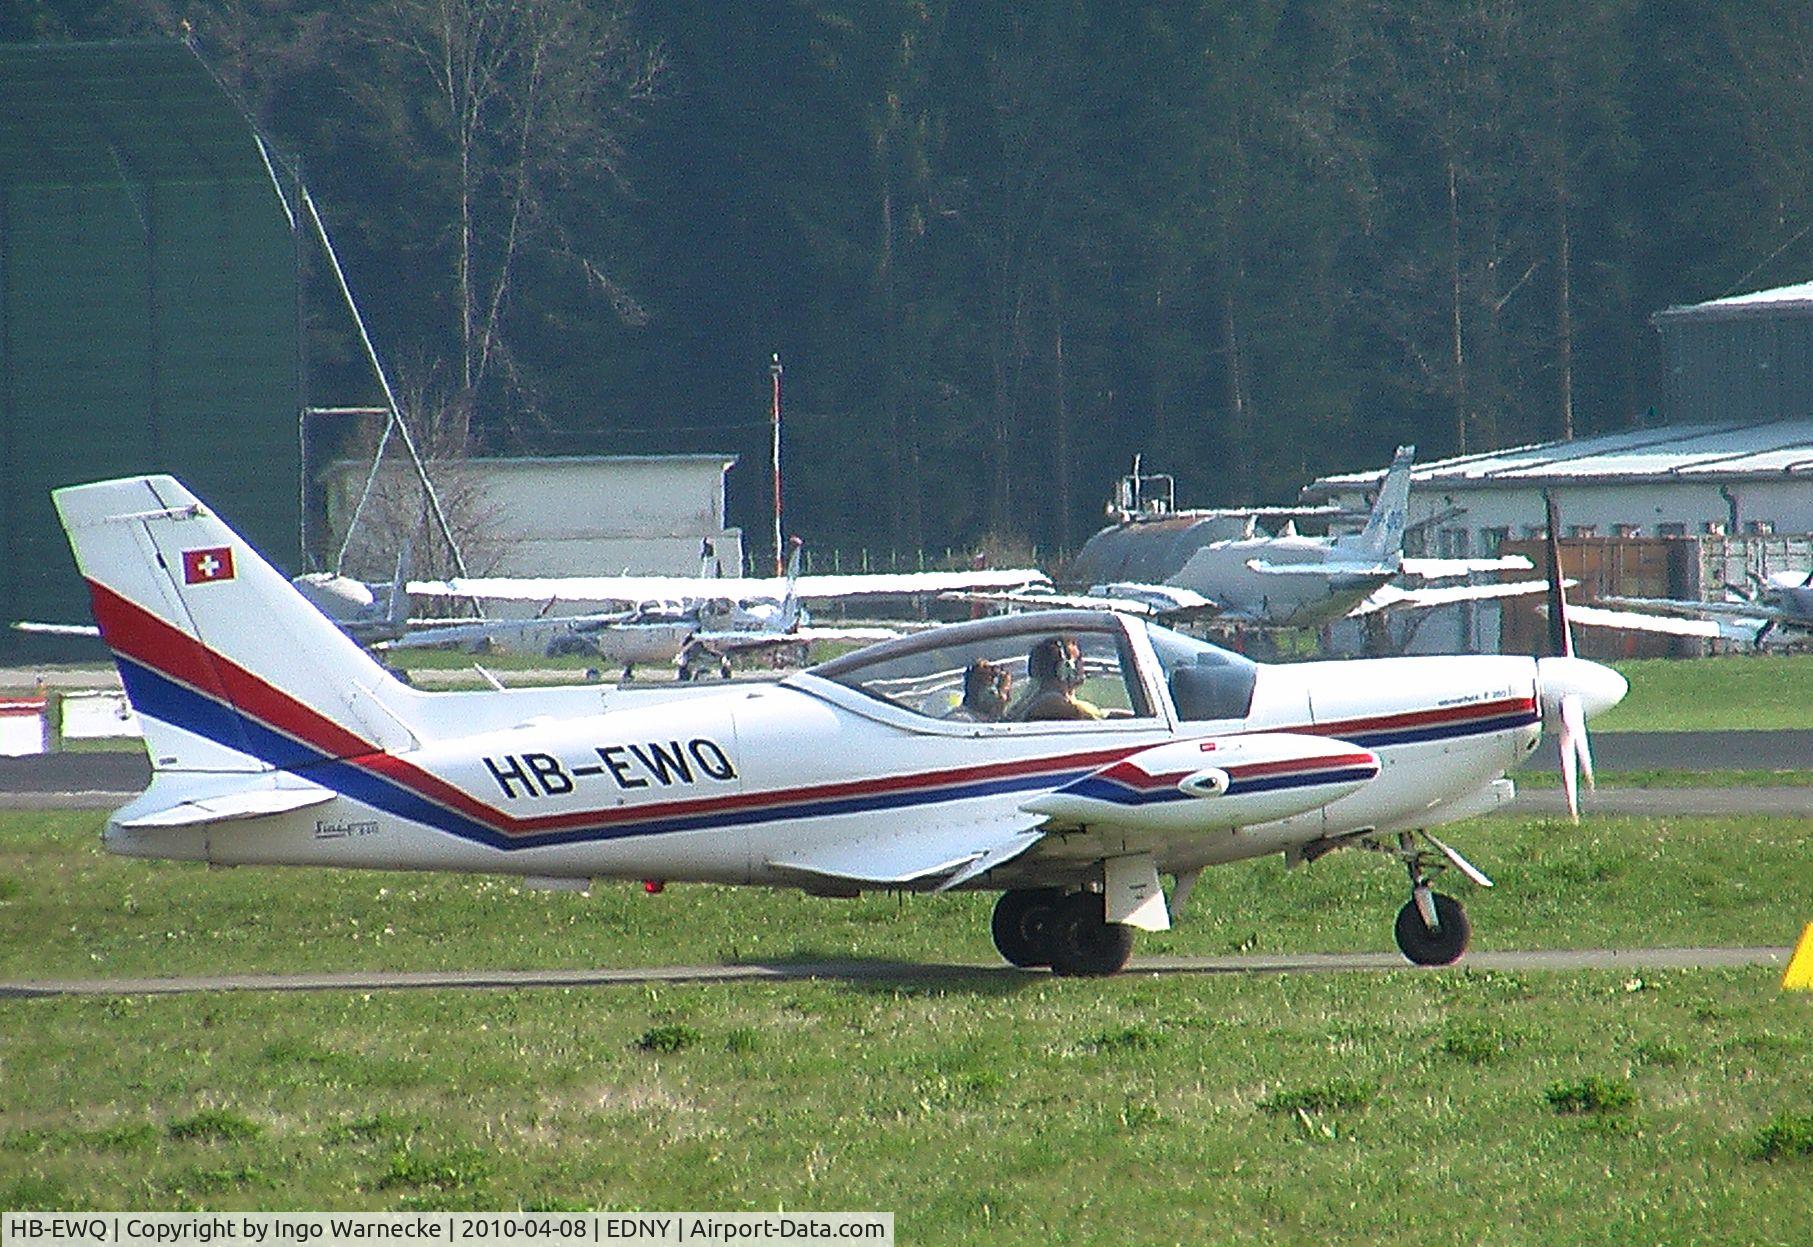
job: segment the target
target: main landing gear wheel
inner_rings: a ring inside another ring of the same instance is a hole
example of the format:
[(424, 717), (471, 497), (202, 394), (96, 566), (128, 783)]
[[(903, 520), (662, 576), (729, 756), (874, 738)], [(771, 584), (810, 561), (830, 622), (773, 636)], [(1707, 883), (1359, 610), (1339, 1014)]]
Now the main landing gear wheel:
[(1396, 940), (1403, 955), (1414, 964), (1424, 966), (1450, 965), (1459, 960), (1466, 950), (1470, 936), (1470, 923), (1461, 903), (1448, 895), (1431, 892), (1427, 894), (1437, 920), (1434, 929), (1428, 925), (1416, 897), (1405, 903), (1398, 913), (1395, 924)]
[(1130, 956), (1133, 944), (1133, 931), (1129, 926), (1105, 921), (1105, 900), (1102, 894), (1085, 891), (1067, 895), (1058, 906), (1052, 928), (1051, 963), (1054, 973), (1069, 976), (1109, 976), (1124, 968)]
[(1023, 968), (1040, 968), (1052, 965), (1053, 925), (1063, 893), (1050, 889), (1009, 890), (1001, 895), (994, 909), (991, 930), (997, 950), (1012, 965)]

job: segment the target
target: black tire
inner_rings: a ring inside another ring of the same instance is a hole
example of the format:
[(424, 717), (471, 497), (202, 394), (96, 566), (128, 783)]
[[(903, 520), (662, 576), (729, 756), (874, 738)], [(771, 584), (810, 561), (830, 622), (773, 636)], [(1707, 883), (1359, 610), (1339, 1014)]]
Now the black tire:
[(1470, 937), (1470, 923), (1460, 902), (1445, 894), (1431, 893), (1440, 930), (1431, 931), (1426, 925), (1413, 897), (1399, 910), (1395, 925), (1396, 940), (1403, 955), (1413, 964), (1425, 966), (1449, 965), (1458, 961), (1466, 951)]
[(1048, 967), (1052, 962), (1052, 929), (1062, 894), (1048, 889), (1006, 891), (997, 901), (991, 923), (991, 931), (997, 949), (1010, 964), (1023, 968)]
[(1065, 897), (1058, 907), (1053, 927), (1052, 964), (1054, 972), (1061, 975), (1098, 977), (1113, 975), (1125, 967), (1133, 946), (1133, 931), (1129, 926), (1105, 922), (1105, 902), (1101, 893), (1079, 892)]

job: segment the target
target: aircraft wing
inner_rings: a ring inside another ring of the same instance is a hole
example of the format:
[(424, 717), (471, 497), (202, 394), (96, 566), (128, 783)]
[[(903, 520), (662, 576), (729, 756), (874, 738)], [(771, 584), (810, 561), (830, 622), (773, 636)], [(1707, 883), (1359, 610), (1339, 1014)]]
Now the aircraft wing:
[(1387, 578), (1397, 574), (1397, 569), (1387, 564), (1377, 563), (1336, 562), (1332, 561), (1278, 564), (1259, 558), (1247, 560), (1246, 565), (1250, 570), (1267, 575), (1317, 576), (1326, 579), (1338, 576)]
[[(409, 593), (425, 597), (512, 601), (584, 603), (663, 601), (696, 602), (715, 599), (784, 599), (788, 588), (785, 578), (636, 576), (594, 577), (470, 577), (439, 581), (410, 581)], [(1020, 589), (1032, 584), (1050, 584), (1045, 574), (1035, 569), (1004, 569), (983, 571), (813, 575), (800, 576), (794, 588), (798, 598), (808, 601), (842, 601), (861, 597), (933, 595), (948, 591)]]
[[(1708, 639), (1729, 638), (1730, 633), (1717, 622), (1709, 619), (1687, 619), (1635, 612), (1573, 605), (1567, 607), (1568, 621), (1585, 626)], [(1757, 619), (1756, 623), (1759, 627), (1763, 621)]]
[(1046, 821), (1042, 816), (1023, 814), (995, 823), (952, 825), (929, 830), (918, 829), (878, 840), (872, 836), (819, 845), (768, 860), (770, 867), (814, 878), (863, 887), (904, 886), (942, 877), (940, 890), (945, 890), (1017, 857), (1043, 837), (1038, 828)]
[[(1533, 580), (1490, 585), (1408, 589), (1389, 584), (1381, 586), (1348, 614), (1354, 617), (1361, 617), (1383, 611), (1403, 609), (1427, 609), (1464, 602), (1514, 598), (1545, 593), (1549, 587), (1547, 581)], [(1578, 582), (1565, 579), (1564, 586), (1571, 587)]]
[(21, 632), (46, 635), (78, 636), (99, 638), (100, 629), (94, 625), (53, 623), (32, 621), (17, 621), (12, 624), (13, 629)]
[(391, 650), (419, 649), (452, 644), (473, 644), (488, 640), (499, 640), (533, 633), (564, 634), (580, 634), (624, 622), (625, 616), (620, 613), (597, 613), (593, 614), (438, 624), (413, 628), (403, 636), (374, 647)]
[(972, 590), (1013, 590), (1035, 585), (1050, 585), (1049, 577), (1036, 569), (1001, 569), (980, 571), (810, 575), (799, 576), (796, 589), (798, 597), (808, 601), (837, 601), (876, 596), (931, 596), (946, 592)]
[(1219, 614), (1223, 609), (1218, 602), (1192, 590), (1178, 586), (1128, 583), (1093, 586), (1087, 594), (1065, 593), (1032, 587), (1019, 591), (993, 592), (966, 591), (941, 594), (939, 600), (1032, 609), (1062, 609), (1107, 610), (1143, 617), (1166, 619)]
[(749, 629), (699, 630), (692, 635), (691, 640), (701, 644), (714, 653), (735, 653), (815, 642), (850, 642), (865, 644), (897, 638), (903, 634), (900, 630), (888, 627), (836, 626), (807, 625), (784, 631)]
[(1635, 608), (1640, 611), (1688, 619), (1713, 618), (1750, 621), (1759, 626), (1766, 621), (1799, 618), (1791, 613), (1763, 603), (1696, 601), (1634, 597), (1608, 596), (1599, 599), (1600, 604), (1617, 608)]
[(1458, 577), (1478, 572), (1511, 571), (1531, 571), (1534, 565), (1528, 558), (1516, 555), (1489, 558), (1440, 558), (1406, 557), (1401, 560), (1401, 574), (1421, 579), (1441, 579)]

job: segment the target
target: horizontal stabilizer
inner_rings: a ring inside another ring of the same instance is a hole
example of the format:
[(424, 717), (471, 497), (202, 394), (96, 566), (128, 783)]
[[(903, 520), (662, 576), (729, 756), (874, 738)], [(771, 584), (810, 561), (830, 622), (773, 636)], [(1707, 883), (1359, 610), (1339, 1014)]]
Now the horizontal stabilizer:
[(946, 876), (946, 886), (953, 886), (1016, 857), (1042, 837), (1035, 829), (1042, 819), (1026, 819), (998, 823), (951, 827), (932, 834), (918, 833), (881, 839), (866, 838), (826, 844), (768, 860), (770, 868), (868, 887), (905, 886)]
[[(289, 812), (325, 803), (337, 795), (324, 787), (310, 786), (305, 788), (252, 789), (215, 796), (180, 801), (148, 813), (136, 813), (129, 817), (116, 820), (118, 826), (134, 828), (171, 827), (250, 819)], [(137, 804), (156, 798), (156, 789), (152, 788)]]

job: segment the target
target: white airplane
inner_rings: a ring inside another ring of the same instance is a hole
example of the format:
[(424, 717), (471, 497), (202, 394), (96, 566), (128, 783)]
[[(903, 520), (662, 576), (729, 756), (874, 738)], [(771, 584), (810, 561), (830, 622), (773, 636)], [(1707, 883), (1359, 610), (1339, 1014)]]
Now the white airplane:
[[(1066, 597), (1067, 604), (1131, 611), (1163, 618), (1211, 618), (1220, 623), (1274, 627), (1320, 626), (1342, 616), (1536, 594), (1547, 588), (1541, 579), (1498, 585), (1403, 588), (1388, 583), (1397, 579), (1442, 580), (1477, 572), (1529, 570), (1531, 563), (1518, 555), (1499, 558), (1407, 558), (1402, 551), (1414, 447), (1400, 447), (1387, 473), (1362, 533), (1330, 537), (1302, 536), (1291, 528), (1277, 537), (1257, 533), (1252, 514), (1159, 512), (1135, 516), (1095, 533), (1078, 554), (1076, 564), (1085, 579), (1095, 581), (1086, 595)], [(1035, 591), (993, 596), (990, 600), (1023, 607), (1056, 603)], [(1138, 469), (1121, 487), (1122, 497), (1139, 497)]]
[(1762, 577), (1753, 575), (1753, 588), (1747, 591), (1728, 585), (1726, 601), (1717, 601), (1615, 596), (1602, 597), (1595, 608), (1569, 607), (1570, 618), (1587, 626), (1734, 641), (1762, 649), (1773, 638), (1788, 648), (1813, 642), (1813, 570), (1805, 572), (1789, 570)]
[[(670, 686), (636, 692), (600, 686), (467, 692), (421, 692), (393, 679), (174, 478), (153, 475), (59, 489), (53, 497), (148, 744), (154, 773), (146, 792), (110, 817), (103, 841), (116, 854), (240, 865), (299, 865), (503, 873), (566, 888), (597, 878), (768, 885), (842, 896), (869, 890), (998, 889), (992, 934), (1009, 962), (1072, 974), (1112, 974), (1126, 963), (1135, 929), (1165, 929), (1204, 867), (1274, 853), (1305, 863), (1346, 844), (1384, 849), (1406, 868), (1410, 892), (1394, 928), (1405, 957), (1418, 964), (1450, 964), (1465, 951), (1470, 927), (1460, 902), (1431, 890), (1431, 875), (1449, 865), (1482, 886), (1491, 882), (1428, 829), (1500, 807), (1514, 792), (1505, 772), (1529, 756), (1546, 724), (1562, 732), (1565, 758), (1577, 758), (1587, 718), (1621, 700), (1627, 685), (1613, 670), (1577, 658), (1409, 658), (1265, 666), (1127, 615), (1104, 612), (1020, 614), (955, 624), (872, 646), (771, 684), (708, 690)], [(1062, 699), (1087, 698), (1086, 720), (976, 721), (959, 698), (982, 661)], [(1168, 906), (1160, 874), (1177, 880)]]
[(551, 601), (535, 617), (419, 627), (384, 646), (387, 652), (483, 642), (530, 643), (550, 653), (585, 653), (621, 666), (624, 680), (632, 679), (637, 663), (675, 663), (680, 681), (694, 680), (703, 667), (715, 661), (723, 678), (730, 677), (732, 656), (759, 653), (804, 656), (813, 642), (871, 642), (901, 635), (897, 628), (813, 625), (798, 596), (801, 543), (795, 538), (781, 597), (698, 596), (700, 589), (733, 583), (714, 579), (675, 581), (692, 587), (695, 596), (687, 600), (644, 601), (627, 610), (550, 615)]

